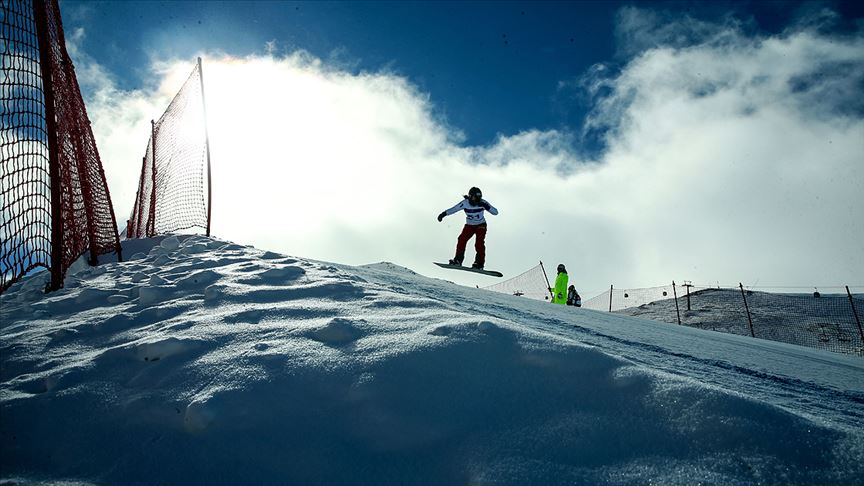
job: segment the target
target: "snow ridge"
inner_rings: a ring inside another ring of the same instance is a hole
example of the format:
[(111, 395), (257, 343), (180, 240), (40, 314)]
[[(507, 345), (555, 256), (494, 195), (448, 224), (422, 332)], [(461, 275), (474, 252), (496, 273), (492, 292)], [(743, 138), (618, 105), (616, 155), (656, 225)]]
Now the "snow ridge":
[(64, 290), (44, 296), (40, 273), (18, 283), (0, 298), (0, 467), (3, 481), (33, 483), (65, 481), (98, 484), (209, 483), (343, 483), (457, 484), (497, 482), (511, 484), (633, 483), (649, 480), (667, 483), (851, 483), (864, 475), (864, 438), (860, 408), (864, 365), (854, 358), (769, 342), (748, 345), (744, 338), (697, 330), (682, 330), (649, 321), (550, 305), (431, 279), (390, 263), (353, 267), (285, 256), (199, 235), (124, 242), (130, 261), (70, 271)]

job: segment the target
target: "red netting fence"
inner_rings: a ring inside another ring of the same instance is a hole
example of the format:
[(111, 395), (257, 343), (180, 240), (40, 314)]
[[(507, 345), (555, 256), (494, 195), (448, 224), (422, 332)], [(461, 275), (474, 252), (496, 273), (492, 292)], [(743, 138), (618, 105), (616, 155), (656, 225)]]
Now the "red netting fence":
[(197, 228), (210, 235), (210, 179), (209, 150), (206, 126), (201, 62), (200, 57), (194, 69), (159, 120), (152, 123), (151, 132), (144, 155), (138, 190), (132, 213), (127, 223), (126, 238), (142, 238)]
[(61, 288), (66, 269), (89, 249), (91, 262), (95, 263), (98, 255), (116, 251), (120, 257), (120, 244), (107, 184), (73, 66), (66, 49), (59, 8), (56, 0), (4, 0), (0, 9), (0, 37), (2, 53), (2, 77), (0, 81), (0, 98), (2, 126), (0, 133), (0, 154), (3, 160), (0, 175), (0, 293), (36, 267), (50, 268), (52, 274), (51, 289)]

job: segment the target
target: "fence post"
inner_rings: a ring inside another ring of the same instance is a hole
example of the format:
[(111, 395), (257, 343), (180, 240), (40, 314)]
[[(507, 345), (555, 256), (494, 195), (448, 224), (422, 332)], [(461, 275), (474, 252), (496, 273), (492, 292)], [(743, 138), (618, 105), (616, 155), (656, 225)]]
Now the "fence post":
[(545, 268), (542, 262), (542, 260), (540, 260), (540, 265), (544, 275), (544, 277), (547, 283), (547, 288), (549, 289), (550, 295), (551, 298), (554, 299), (554, 294), (551, 289), (551, 285), (549, 281), (548, 277), (545, 271)]
[(691, 304), (690, 297), (689, 288), (693, 286), (691, 282), (686, 280), (685, 281), (684, 286), (686, 289), (687, 309), (689, 311), (691, 311)]
[(675, 302), (676, 312), (678, 324), (681, 325), (680, 312), (677, 300), (677, 296), (676, 285), (673, 279), (672, 283), (673, 289), (673, 294)]
[(149, 238), (155, 236), (156, 197), (157, 189), (156, 185), (157, 173), (157, 169), (156, 165), (157, 161), (156, 152), (156, 130), (155, 121), (151, 120), (151, 143), (152, 147), (151, 151), (152, 159), (152, 187), (149, 212), (148, 225), (146, 237)]
[[(134, 230), (132, 238), (143, 238), (140, 228), (143, 220), (143, 196), (146, 162), (146, 154), (142, 159), (142, 163), (141, 176), (139, 182), (139, 188), (136, 196), (135, 205), (135, 209), (137, 212), (137, 219), (133, 225)], [(130, 236), (127, 230), (127, 240)], [(149, 213), (149, 207), (148, 209), (148, 215)]]
[(53, 69), (50, 53), (51, 46), (47, 20), (47, 7), (44, 0), (35, 0), (33, 3), (35, 24), (39, 47), (39, 65), (41, 72), (44, 99), (46, 131), (49, 157), (49, 180), (51, 196), (51, 281), (47, 290), (57, 290), (63, 286), (63, 244), (64, 238), (60, 166), (56, 122), (55, 101), (53, 85)]
[(210, 157), (209, 136), (207, 127), (206, 106), (204, 91), (203, 71), (201, 58), (197, 57), (197, 62), (199, 74), (202, 102), (202, 108), (204, 120), (205, 143), (207, 162), (207, 174), (208, 182), (207, 186), (208, 190), (207, 208), (207, 219), (206, 236), (210, 237), (212, 206), (212, 193), (211, 170)]
[(610, 314), (612, 311), (612, 300), (614, 285), (611, 285), (610, 283), (610, 290), (609, 309)]
[(752, 322), (751, 316), (749, 311), (749, 307), (746, 300), (746, 296), (743, 288), (743, 284), (739, 282), (739, 285), (747, 314), (748, 321), (751, 334), (751, 337), (755, 337)]
[(864, 343), (864, 332), (862, 332), (862, 328), (859, 316), (858, 316), (851, 293), (849, 289), (848, 285), (844, 287), (847, 289), (847, 295), (859, 330), (859, 335), (862, 339), (862, 343)]

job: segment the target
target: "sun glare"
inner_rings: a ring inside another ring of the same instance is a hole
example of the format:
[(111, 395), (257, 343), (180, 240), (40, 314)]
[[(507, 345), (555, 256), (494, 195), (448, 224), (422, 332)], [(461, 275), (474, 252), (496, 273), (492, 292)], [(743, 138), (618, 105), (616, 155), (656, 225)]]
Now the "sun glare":
[(388, 206), (388, 193), (381, 190), (394, 184), (393, 155), (389, 146), (381, 143), (375, 112), (376, 100), (367, 99), (369, 95), (353, 88), (340, 77), (305, 71), (301, 67), (264, 58), (240, 62), (223, 62), (217, 59), (205, 63), (205, 73), (208, 119), (214, 175), (214, 203), (223, 213), (223, 220), (214, 222), (216, 227), (276, 224), (289, 213), (293, 228), (301, 228), (301, 232), (317, 231), (328, 225), (360, 225), (374, 220), (381, 207)]

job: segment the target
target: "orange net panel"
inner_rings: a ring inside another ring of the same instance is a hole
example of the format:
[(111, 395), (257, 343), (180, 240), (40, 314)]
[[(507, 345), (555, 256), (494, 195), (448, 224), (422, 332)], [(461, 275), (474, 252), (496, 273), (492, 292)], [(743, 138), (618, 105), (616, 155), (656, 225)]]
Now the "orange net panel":
[(118, 234), (104, 173), (71, 61), (66, 50), (59, 9), (56, 0), (19, 1), (11, 0), (2, 2), (0, 21), (3, 75), (0, 79), (0, 98), (2, 122), (0, 188), (0, 292), (35, 268), (46, 267), (52, 270), (52, 289), (61, 287), (66, 270), (76, 259), (89, 250), (92, 262), (99, 255), (120, 250)]
[(154, 122), (142, 164), (141, 177), (133, 211), (127, 224), (127, 238), (141, 238), (198, 228), (209, 234), (209, 185), (207, 143), (200, 62), (193, 71), (159, 120)]

